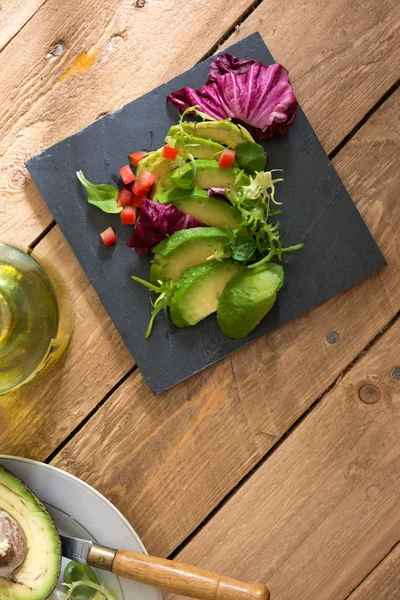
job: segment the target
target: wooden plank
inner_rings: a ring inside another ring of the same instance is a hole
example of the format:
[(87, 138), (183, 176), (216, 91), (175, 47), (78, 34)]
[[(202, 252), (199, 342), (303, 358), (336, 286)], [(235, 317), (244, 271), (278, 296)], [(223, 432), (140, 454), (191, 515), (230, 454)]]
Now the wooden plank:
[(347, 600), (398, 600), (400, 587), (400, 545), (397, 545), (384, 559), (368, 576), (352, 594), (351, 593)]
[(0, 5), (0, 52), (21, 29), (25, 24), (37, 11), (46, 0), (3, 0)]
[[(400, 494), (400, 382), (390, 374), (399, 361), (400, 319), (394, 324), (362, 359), (322, 401), (293, 433), (220, 510), (179, 555), (176, 559), (242, 579), (267, 582), (274, 600), (343, 600), (400, 539), (400, 515), (398, 499)], [(371, 384), (381, 395), (376, 404), (366, 404), (359, 399), (360, 387)], [(361, 594), (358, 598), (374, 597)]]
[[(190, 67), (204, 55), (251, 3), (247, 0), (234, 2), (203, 0), (196, 2), (196, 8), (183, 0), (173, 3), (147, 2), (142, 9), (135, 3), (77, 0), (61, 4), (56, 0), (49, 0), (0, 56), (0, 68), (5, 83), (0, 91), (1, 167), (0, 192), (7, 208), (7, 219), (0, 216), (0, 237), (15, 238), (17, 230), (19, 243), (30, 243), (50, 221), (49, 213), (38, 193), (34, 192), (23, 164), (24, 160), (92, 122), (100, 115), (113, 110)], [(289, 67), (299, 98), (328, 152), (336, 145), (388, 88), (397, 76), (399, 60), (397, 31), (399, 4), (394, 0), (386, 0), (380, 3), (370, 0), (360, 8), (342, 0), (327, 8), (322, 0), (310, 0), (287, 7), (277, 0), (264, 1), (228, 43), (259, 29), (278, 59)], [(66, 51), (60, 56), (53, 56), (49, 51), (59, 39)], [(23, 201), (26, 217), (24, 227), (20, 227), (20, 208)], [(70, 76), (60, 80), (67, 71)], [(47, 23), (44, 32), (41, 23)]]
[(400, 54), (397, 50), (400, 45), (400, 4), (395, 0), (388, 0), (378, 3), (374, 0), (359, 3), (340, 0), (328, 4), (323, 0), (305, 0), (301, 2), (282, 2), (278, 0), (265, 0), (261, 4), (229, 39), (226, 45), (239, 40), (257, 30), (261, 32), (275, 59), (289, 69), (297, 96), (328, 154), (398, 79), (400, 71)]
[[(251, 0), (197, 0), (195, 8), (184, 0), (172, 2), (127, 2), (123, 0), (71, 0), (67, 2), (48, 0), (12, 42), (0, 53), (0, 71), (2, 75), (2, 85), (0, 89), (0, 157), (0, 238), (28, 245), (52, 219), (39, 193), (35, 191), (24, 165), (25, 160), (93, 122), (99, 116), (116, 109), (189, 68), (216, 43), (251, 4)], [(63, 48), (62, 54), (51, 52), (58, 41)], [(21, 224), (21, 206), (23, 206), (24, 219)]]
[[(166, 556), (192, 531), (299, 417), (392, 317), (400, 306), (398, 221), (399, 217), (398, 191), (400, 174), (398, 167), (400, 90), (382, 106), (337, 157), (334, 163), (391, 265), (386, 269), (293, 322), (250, 345), (223, 361), (154, 399), (139, 372), (135, 372), (56, 458), (53, 463), (85, 479), (106, 494), (129, 518), (151, 552)], [(325, 340), (329, 331), (338, 331), (339, 341), (331, 346)]]
[(104, 308), (87, 279), (72, 251), (66, 243), (57, 226), (38, 245), (37, 250), (44, 258), (51, 259), (52, 263), (64, 277), (67, 282), (74, 305), (74, 330), (70, 346), (65, 356), (51, 371), (17, 391), (1, 397), (0, 406), (0, 453), (18, 455), (43, 460), (52, 452), (128, 370), (133, 366), (134, 362)]

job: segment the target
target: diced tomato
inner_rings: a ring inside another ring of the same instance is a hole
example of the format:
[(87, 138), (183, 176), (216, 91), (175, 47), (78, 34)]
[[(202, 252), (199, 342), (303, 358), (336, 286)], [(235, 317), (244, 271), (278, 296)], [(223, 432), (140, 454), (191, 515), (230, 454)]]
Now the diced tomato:
[(147, 171), (143, 171), (140, 176), (138, 181), (135, 181), (133, 188), (133, 192), (135, 195), (142, 196), (146, 195), (150, 190), (152, 186), (157, 178), (157, 174)]
[(230, 168), (232, 165), (235, 159), (235, 151), (234, 151), (230, 149), (224, 149), (221, 154), (219, 159), (219, 163), (218, 163), (221, 168)]
[(143, 201), (146, 197), (146, 195), (133, 195), (133, 205), (138, 208), (141, 208), (142, 206)]
[(177, 149), (172, 147), (166, 144), (163, 148), (162, 153), (162, 157), (166, 159), (173, 160), (175, 160), (179, 152)]
[(147, 171), (143, 171), (140, 176), (139, 179), (140, 184), (142, 188), (143, 188), (147, 191), (149, 191), (157, 178), (157, 174)]
[(122, 206), (132, 206), (134, 203), (134, 195), (131, 191), (126, 188), (122, 188), (119, 193), (117, 199), (117, 203)]
[(136, 152), (133, 152), (129, 154), (128, 155), (134, 166), (137, 166), (140, 160), (142, 160), (148, 154), (145, 152), (140, 151)]
[(133, 225), (135, 223), (137, 210), (134, 206), (128, 206), (123, 209), (121, 213), (120, 212), (121, 222), (124, 224), (129, 224)]
[(120, 176), (122, 180), (125, 185), (132, 183), (136, 178), (134, 173), (129, 165), (126, 165), (120, 169)]
[(110, 246), (116, 243), (117, 239), (115, 234), (112, 228), (110, 227), (103, 231), (100, 235), (100, 236), (105, 246)]

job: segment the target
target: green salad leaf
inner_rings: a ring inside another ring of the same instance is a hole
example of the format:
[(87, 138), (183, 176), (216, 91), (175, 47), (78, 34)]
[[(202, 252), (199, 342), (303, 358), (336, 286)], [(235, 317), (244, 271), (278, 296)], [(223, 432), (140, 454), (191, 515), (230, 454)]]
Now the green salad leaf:
[(153, 284), (136, 276), (132, 276), (133, 280), (148, 288), (151, 291), (156, 293), (157, 297), (155, 301), (151, 301), (153, 308), (148, 326), (145, 335), (145, 340), (149, 337), (151, 333), (155, 318), (160, 311), (164, 310), (165, 312), (170, 304), (175, 288), (175, 282), (171, 281), (164, 282), (158, 281), (157, 284)]
[(234, 241), (231, 246), (232, 254), (232, 259), (242, 262), (249, 260), (252, 257), (256, 250), (256, 241), (254, 238), (247, 235), (239, 235)]
[(82, 585), (77, 586), (74, 590), (74, 597), (78, 600), (84, 600), (92, 598), (94, 594), (93, 588), (88, 586), (87, 582), (98, 584), (99, 583), (97, 575), (91, 567), (78, 563), (74, 561), (70, 561), (66, 566), (64, 570), (64, 583), (69, 585), (79, 581)]
[(116, 600), (115, 595), (105, 588), (104, 585), (93, 582), (77, 581), (70, 584), (64, 583), (62, 584), (67, 587), (68, 591), (65, 596), (64, 600), (68, 600), (78, 598), (76, 590), (85, 583), (85, 587), (90, 587), (92, 590), (92, 598), (96, 593), (96, 599), (100, 593), (100, 597), (106, 600)]
[(193, 187), (193, 183), (196, 176), (196, 162), (193, 156), (190, 153), (188, 156), (189, 160), (185, 164), (185, 170), (183, 174), (175, 175), (171, 175), (170, 179), (180, 187), (185, 189), (189, 189)]
[(120, 213), (124, 207), (118, 205), (117, 201), (118, 191), (114, 186), (106, 184), (93, 184), (87, 180), (81, 170), (76, 173), (78, 179), (88, 193), (88, 202), (93, 205), (96, 206), (107, 213)]
[(235, 157), (238, 166), (247, 173), (251, 174), (257, 171), (263, 171), (267, 162), (267, 156), (261, 145), (250, 141), (238, 144), (235, 149), (236, 154)]

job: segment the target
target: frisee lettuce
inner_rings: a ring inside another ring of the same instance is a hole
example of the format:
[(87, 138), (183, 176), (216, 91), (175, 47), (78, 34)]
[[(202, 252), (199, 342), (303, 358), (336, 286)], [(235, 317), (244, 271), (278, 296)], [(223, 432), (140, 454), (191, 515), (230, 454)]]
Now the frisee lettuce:
[(64, 599), (64, 600), (68, 600), (73, 597), (73, 593), (76, 588), (83, 585), (87, 587), (90, 587), (97, 592), (101, 593), (105, 600), (116, 600), (115, 595), (105, 588), (104, 585), (100, 584), (87, 580), (77, 581), (70, 584), (65, 583), (61, 584), (65, 586), (69, 589)]

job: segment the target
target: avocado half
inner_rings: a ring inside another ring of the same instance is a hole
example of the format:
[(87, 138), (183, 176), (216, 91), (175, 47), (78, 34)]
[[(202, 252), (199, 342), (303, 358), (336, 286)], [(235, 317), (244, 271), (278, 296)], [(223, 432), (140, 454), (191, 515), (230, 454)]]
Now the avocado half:
[[(49, 597), (56, 585), (59, 577), (61, 564), (61, 542), (55, 524), (44, 506), (28, 487), (3, 467), (0, 465), (0, 542), (4, 546), (0, 558), (0, 600), (44, 600)], [(7, 572), (7, 560), (12, 566), (18, 549), (13, 544), (18, 543), (11, 534), (7, 540), (9, 521), (16, 521), (25, 535), (26, 541), (26, 555), (21, 565), (9, 574)]]

